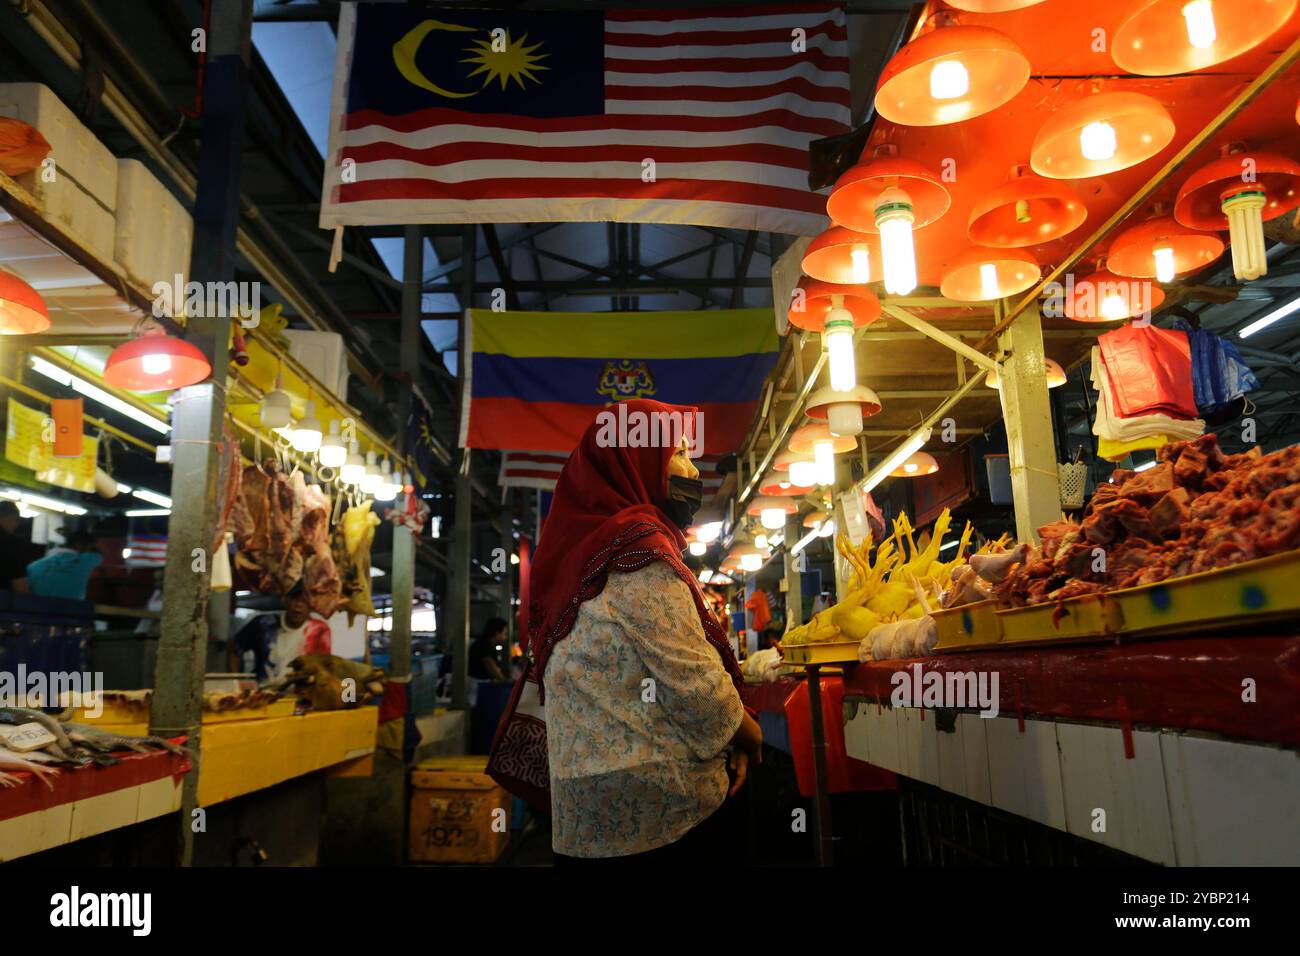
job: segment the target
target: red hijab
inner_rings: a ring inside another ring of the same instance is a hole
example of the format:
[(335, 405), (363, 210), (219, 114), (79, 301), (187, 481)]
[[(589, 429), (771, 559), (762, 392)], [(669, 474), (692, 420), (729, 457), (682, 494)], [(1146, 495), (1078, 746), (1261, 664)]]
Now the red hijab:
[[(630, 572), (657, 560), (666, 562), (690, 588), (707, 640), (714, 646), (738, 687), (742, 684), (741, 673), (723, 631), (708, 606), (696, 578), (680, 559), (687, 541), (663, 510), (667, 497), (667, 466), (676, 449), (670, 429), (661, 427), (657, 443), (644, 441), (631, 448), (615, 430), (622, 417), (618, 404), (606, 409), (614, 418), (601, 414), (588, 428), (561, 473), (531, 569), (529, 650), (540, 689), (551, 649), (570, 632), (581, 604), (601, 593), (611, 571)], [(677, 416), (688, 438), (693, 438), (696, 408), (640, 399), (623, 403), (630, 423), (640, 416)]]

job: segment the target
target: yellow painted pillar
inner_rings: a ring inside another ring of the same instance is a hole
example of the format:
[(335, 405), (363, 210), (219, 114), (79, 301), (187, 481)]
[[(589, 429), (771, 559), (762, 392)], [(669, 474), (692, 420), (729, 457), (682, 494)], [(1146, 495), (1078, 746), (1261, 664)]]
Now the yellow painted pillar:
[(1020, 315), (999, 338), (999, 347), (1007, 356), (1000, 364), (1001, 389), (1000, 394), (1008, 440), (1009, 462), (1018, 541), (1037, 543), (1036, 529), (1060, 518), (1061, 510), (1055, 439), (1045, 369), (1041, 314), (1036, 303)]

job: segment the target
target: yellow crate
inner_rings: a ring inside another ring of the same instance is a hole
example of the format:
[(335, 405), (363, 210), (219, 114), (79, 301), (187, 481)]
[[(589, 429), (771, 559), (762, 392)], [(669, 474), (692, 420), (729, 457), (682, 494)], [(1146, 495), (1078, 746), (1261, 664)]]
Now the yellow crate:
[(948, 652), (995, 647), (1000, 644), (1002, 637), (1000, 625), (995, 613), (997, 606), (997, 601), (989, 600), (965, 605), (950, 609), (933, 612), (937, 632), (936, 652)]
[(1117, 604), (1122, 615), (1124, 635), (1151, 636), (1197, 632), (1239, 624), (1258, 623), (1300, 618), (1300, 551), (1291, 551), (1237, 565), (1109, 593), (1109, 598)]
[(826, 664), (858, 662), (858, 651), (861, 641), (852, 641), (789, 645), (782, 645), (784, 663), (793, 665)]
[(1001, 634), (1001, 644), (1009, 645), (1066, 642), (1076, 642), (1109, 638), (1123, 628), (1123, 616), (1117, 603), (1109, 599), (1106, 595), (1095, 594), (1080, 596), (1061, 601), (999, 611), (995, 614)]
[[(147, 727), (150, 716), (150, 708), (143, 704), (128, 705), (119, 701), (105, 701), (98, 716), (89, 715), (84, 708), (75, 708), (70, 720), (75, 723), (89, 724), (124, 733), (123, 727)], [(206, 725), (227, 722), (292, 716), (296, 705), (295, 698), (286, 698), (255, 708), (241, 708), (219, 712), (203, 710), (202, 723)]]
[(416, 765), (411, 772), (411, 793), (408, 857), (413, 862), (446, 863), (492, 863), (499, 857), (509, 840), (512, 803), (510, 795), (485, 773), (487, 756), (433, 757)]

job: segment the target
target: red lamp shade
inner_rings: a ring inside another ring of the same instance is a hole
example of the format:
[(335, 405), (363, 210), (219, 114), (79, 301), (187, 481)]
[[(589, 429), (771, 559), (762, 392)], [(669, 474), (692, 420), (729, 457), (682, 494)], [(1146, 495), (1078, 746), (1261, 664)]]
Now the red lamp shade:
[(1103, 175), (1136, 165), (1154, 156), (1168, 145), (1175, 133), (1175, 125), (1167, 110), (1152, 97), (1130, 92), (1112, 92), (1092, 95), (1066, 106), (1049, 118), (1036, 135), (1031, 151), (1031, 167), (1037, 174), (1057, 179), (1076, 179)]
[(1032, 287), (1040, 277), (1041, 268), (1032, 255), (1017, 249), (996, 249), (970, 248), (958, 255), (946, 271), (941, 284), (943, 296), (957, 301), (974, 302), (995, 300), (1016, 294)]
[(809, 454), (813, 452), (815, 442), (831, 441), (836, 455), (857, 449), (857, 439), (850, 436), (836, 436), (832, 435), (827, 424), (819, 422), (802, 426), (793, 433), (788, 442), (789, 450), (798, 453)]
[[(1068, 378), (1060, 364), (1053, 359), (1044, 357), (1046, 383), (1049, 389), (1055, 388), (1065, 384)], [(1000, 377), (997, 370), (990, 369), (985, 378), (985, 384), (990, 388), (1001, 389)]]
[[(882, 307), (877, 297), (867, 287), (858, 285), (838, 285), (804, 277), (799, 282), (788, 312), (789, 322), (795, 327), (819, 332), (823, 331), (827, 317), (834, 306), (834, 296), (841, 296), (843, 306), (853, 317), (855, 327), (867, 326), (881, 315)], [(802, 290), (803, 296), (798, 295), (798, 290)]]
[(38, 292), (24, 280), (8, 272), (0, 271), (0, 334), (30, 334), (42, 332), (50, 327), (51, 323), (47, 307)]
[(128, 391), (149, 392), (178, 388), (194, 384), (208, 377), (212, 367), (200, 349), (186, 341), (158, 331), (144, 334), (115, 348), (106, 364), (102, 379), (110, 386)]
[(889, 474), (893, 477), (917, 478), (936, 473), (939, 469), (937, 461), (931, 454), (922, 451), (918, 451), (911, 455), (900, 465)]
[(878, 156), (865, 163), (859, 163), (845, 172), (836, 183), (827, 202), (827, 213), (836, 224), (858, 232), (878, 234), (875, 209), (880, 194), (890, 187), (902, 189), (910, 198), (913, 209), (913, 228), (918, 229), (940, 218), (948, 210), (951, 200), (948, 191), (933, 174), (918, 162), (895, 156)]
[[(760, 482), (759, 495), (770, 497), (793, 497), (802, 496), (810, 493), (814, 490), (814, 486), (800, 486), (790, 483), (787, 475), (772, 474), (767, 476)], [(793, 505), (790, 510), (797, 510)], [(750, 514), (758, 514), (755, 510)]]
[(1011, 100), (1025, 85), (1030, 75), (1030, 60), (1013, 40), (997, 30), (975, 25), (940, 26), (907, 44), (886, 64), (878, 83), (875, 100), (876, 110), (889, 121), (908, 126), (934, 126), (960, 122), (990, 112)]
[(1200, 70), (1236, 57), (1264, 41), (1286, 23), (1296, 8), (1295, 0), (1154, 0), (1131, 15), (1116, 31), (1111, 49), (1113, 61), (1126, 72), (1150, 76), (1166, 76)]
[(972, 208), (968, 225), (968, 237), (978, 245), (996, 248), (1017, 248), (1049, 242), (1067, 235), (1082, 224), (1087, 216), (1087, 207), (1072, 190), (1061, 182), (1032, 174), (1024, 167), (1016, 167), (1006, 183), (979, 199)]
[(807, 528), (811, 528), (829, 519), (830, 515), (827, 511), (821, 510), (814, 510), (805, 515), (802, 521), (802, 527)]
[(1152, 311), (1164, 301), (1165, 295), (1162, 289), (1151, 280), (1122, 277), (1106, 269), (1101, 269), (1074, 282), (1072, 287), (1067, 287), (1064, 308), (1066, 317), (1079, 322), (1100, 323), (1125, 320)]
[(1123, 232), (1113, 241), (1107, 259), (1107, 267), (1118, 275), (1145, 278), (1158, 278), (1158, 266), (1156, 250), (1167, 249), (1171, 251), (1173, 274), (1179, 275), (1195, 271), (1214, 261), (1224, 252), (1225, 244), (1216, 234), (1190, 229), (1181, 225), (1170, 214), (1149, 219)]
[(854, 231), (840, 226), (832, 226), (814, 238), (806, 249), (802, 263), (803, 272), (811, 278), (831, 283), (863, 285), (883, 278), (880, 240), (878, 235)]
[(810, 395), (805, 410), (806, 416), (815, 421), (828, 421), (831, 406), (837, 404), (857, 404), (863, 418), (871, 417), (880, 412), (882, 408), (881, 400), (875, 391), (864, 385), (855, 385), (853, 389), (846, 392), (841, 392), (826, 388), (819, 389)]
[(1300, 205), (1300, 163), (1280, 154), (1264, 152), (1239, 152), (1224, 156), (1199, 169), (1186, 180), (1180, 190), (1174, 208), (1174, 216), (1177, 222), (1192, 229), (1223, 230), (1229, 227), (1228, 219), (1221, 206), (1223, 197), (1235, 191), (1256, 190), (1265, 192), (1265, 204), (1260, 217), (1265, 221), (1281, 216)]

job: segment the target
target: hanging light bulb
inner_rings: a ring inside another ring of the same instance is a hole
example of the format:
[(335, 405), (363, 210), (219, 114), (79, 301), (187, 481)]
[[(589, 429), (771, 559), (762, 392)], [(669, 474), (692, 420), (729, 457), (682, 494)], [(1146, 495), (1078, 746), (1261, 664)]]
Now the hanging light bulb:
[(364, 494), (374, 495), (383, 481), (383, 476), (376, 463), (376, 453), (372, 450), (366, 453), (366, 461), (365, 472), (360, 481), (360, 489)]
[(987, 262), (980, 265), (979, 270), (982, 294), (985, 300), (1001, 298), (1001, 294), (996, 263)]
[(1167, 246), (1154, 248), (1154, 257), (1157, 280), (1162, 283), (1168, 283), (1174, 281), (1176, 274), (1174, 248)]
[(1263, 190), (1244, 190), (1225, 197), (1222, 202), (1222, 209), (1228, 220), (1229, 232), (1234, 272), (1236, 278), (1244, 281), (1258, 279), (1266, 274), (1268, 265), (1265, 252), (1262, 213), (1268, 198)]
[(829, 372), (832, 389), (839, 391), (850, 391), (856, 383), (856, 373), (854, 347), (854, 320), (852, 314), (844, 308), (842, 296), (832, 295), (832, 309), (827, 315), (824, 333), (828, 351)]
[(763, 556), (756, 551), (743, 554), (740, 559), (741, 570), (751, 573), (761, 570), (763, 563)]
[(929, 77), (930, 93), (933, 98), (941, 100), (955, 99), (966, 95), (970, 90), (969, 74), (965, 66), (960, 61), (948, 60), (937, 63), (932, 69)]
[(917, 287), (917, 275), (913, 233), (914, 214), (910, 196), (900, 188), (891, 186), (883, 190), (877, 198), (875, 208), (875, 221), (881, 236), (884, 283), (886, 291), (894, 295), (907, 295)]
[(760, 532), (754, 535), (754, 544), (757, 549), (765, 549), (769, 546), (768, 537), (765, 533)]
[(264, 396), (260, 404), (259, 412), (262, 425), (272, 430), (284, 428), (290, 424), (291, 418), (291, 405), (290, 398), (283, 388), (282, 374), (277, 373), (273, 389)]
[(151, 353), (143, 356), (141, 360), (141, 367), (146, 375), (162, 375), (170, 371), (172, 365), (170, 356), (165, 353)]
[(1112, 125), (1104, 121), (1094, 121), (1081, 128), (1079, 140), (1081, 153), (1085, 158), (1093, 162), (1110, 160), (1115, 156), (1118, 146), (1116, 131)]
[(1129, 304), (1125, 297), (1117, 292), (1112, 291), (1104, 295), (1100, 308), (1101, 317), (1105, 320), (1121, 320), (1129, 317)]
[(865, 283), (871, 281), (870, 252), (868, 246), (864, 244), (857, 244), (852, 247), (850, 253), (852, 276), (854, 282)]
[(1186, 23), (1188, 42), (1197, 49), (1205, 49), (1213, 46), (1217, 38), (1217, 33), (1211, 0), (1191, 0), (1181, 10)]
[(292, 430), (290, 437), (292, 447), (299, 452), (309, 453), (319, 450), (322, 440), (321, 424), (315, 415), (315, 405), (313, 400), (308, 400), (305, 415)]
[(760, 513), (760, 522), (762, 526), (770, 530), (776, 530), (784, 527), (786, 511), (781, 508), (764, 508)]
[(340, 468), (339, 478), (345, 483), (353, 485), (360, 484), (366, 472), (366, 464), (359, 452), (358, 442), (352, 441), (350, 451)]
[(689, 543), (689, 553), (694, 556), (699, 557), (705, 555), (709, 547), (703, 542), (696, 540)]
[(373, 493), (375, 500), (383, 502), (393, 501), (401, 487), (399, 483), (395, 480), (386, 457), (379, 469), (380, 478), (375, 487)]
[(322, 439), (318, 451), (320, 465), (331, 468), (338, 468), (344, 464), (348, 457), (348, 452), (340, 437), (339, 423), (336, 419), (331, 421), (328, 434)]
[(705, 523), (699, 526), (696, 535), (698, 541), (707, 545), (717, 540), (720, 535), (723, 522), (719, 521)]
[(793, 485), (806, 488), (814, 486), (817, 482), (818, 469), (814, 460), (797, 460), (791, 462), (789, 470), (790, 480)]
[(830, 440), (814, 442), (813, 451), (817, 476), (817, 484), (831, 486), (835, 481), (834, 454), (834, 443)]

